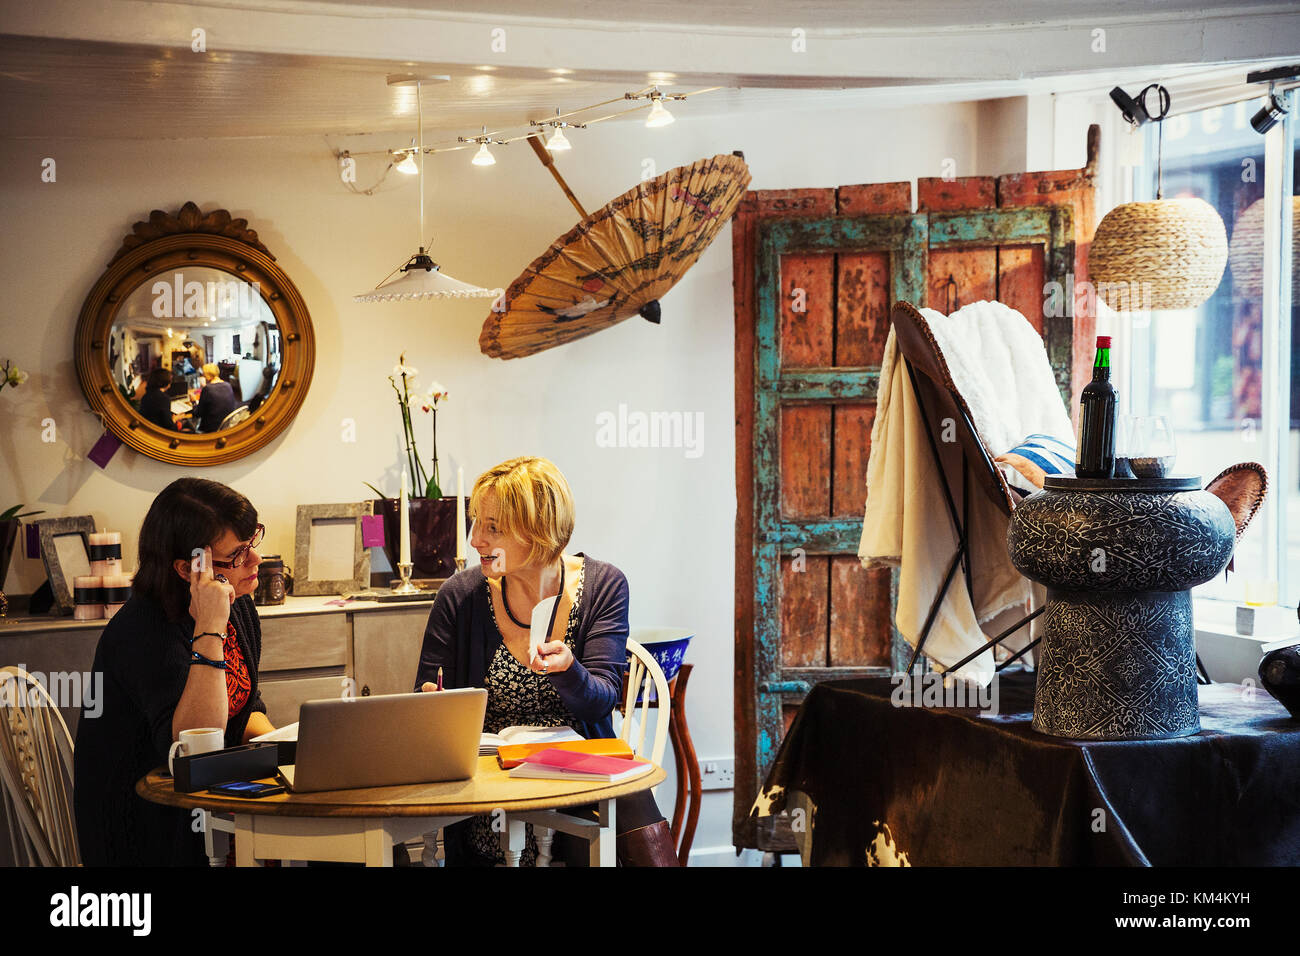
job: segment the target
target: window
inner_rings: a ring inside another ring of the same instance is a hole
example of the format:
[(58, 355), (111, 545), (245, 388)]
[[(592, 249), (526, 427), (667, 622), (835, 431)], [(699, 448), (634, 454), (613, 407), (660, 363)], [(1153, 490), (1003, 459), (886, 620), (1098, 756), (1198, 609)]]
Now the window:
[[(1296, 604), (1300, 594), (1300, 332), (1297, 324), (1300, 275), (1295, 273), (1293, 255), (1285, 263), (1291, 279), (1279, 275), (1272, 289), (1286, 298), (1271, 299), (1264, 283), (1264, 260), (1271, 250), (1276, 262), (1291, 238), (1282, 235), (1266, 249), (1264, 219), (1271, 212), (1291, 230), (1292, 215), (1281, 215), (1279, 183), (1291, 208), (1297, 177), (1296, 122), (1290, 118), (1267, 134), (1279, 140), (1271, 145), (1248, 124), (1261, 101), (1253, 100), (1171, 117), (1164, 122), (1164, 197), (1200, 197), (1218, 209), (1230, 241), (1230, 263), (1215, 294), (1197, 309), (1134, 315), (1127, 331), (1132, 364), (1127, 413), (1166, 416), (1177, 438), (1176, 473), (1200, 475), (1206, 483), (1230, 463), (1257, 460), (1269, 470), (1270, 496), (1237, 548), (1234, 574), (1202, 585), (1198, 594), (1240, 602)], [(1135, 199), (1155, 198), (1157, 124), (1146, 127), (1145, 161), (1136, 171)], [(1292, 118), (1300, 99), (1294, 90), (1289, 95)], [(1111, 317), (1112, 327), (1119, 329), (1125, 321)]]

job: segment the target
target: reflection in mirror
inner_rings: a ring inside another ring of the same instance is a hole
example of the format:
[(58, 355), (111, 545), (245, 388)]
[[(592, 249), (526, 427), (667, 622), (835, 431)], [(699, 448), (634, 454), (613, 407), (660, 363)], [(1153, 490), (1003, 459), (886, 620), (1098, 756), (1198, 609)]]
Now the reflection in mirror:
[(257, 412), (273, 388), (283, 362), (281, 336), (274, 315), (256, 284), (216, 268), (199, 266), (160, 273), (141, 284), (124, 299), (114, 317), (106, 352), (110, 375), (125, 399), (151, 424), (167, 431), (207, 433), (235, 426)]

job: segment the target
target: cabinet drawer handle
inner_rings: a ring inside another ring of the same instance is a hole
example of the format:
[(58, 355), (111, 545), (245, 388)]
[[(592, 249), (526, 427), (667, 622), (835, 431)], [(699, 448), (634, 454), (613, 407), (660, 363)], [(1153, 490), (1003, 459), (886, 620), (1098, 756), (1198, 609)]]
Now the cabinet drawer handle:
[(363, 686), (361, 692), (361, 696), (366, 697), (370, 696), (371, 692), (368, 684)]

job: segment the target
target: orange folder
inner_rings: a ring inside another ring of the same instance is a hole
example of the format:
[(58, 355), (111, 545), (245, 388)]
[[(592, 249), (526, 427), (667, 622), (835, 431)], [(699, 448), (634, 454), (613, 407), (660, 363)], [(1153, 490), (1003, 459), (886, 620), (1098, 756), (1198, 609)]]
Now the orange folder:
[(624, 740), (617, 738), (599, 738), (583, 740), (543, 743), (504, 745), (498, 748), (497, 755), (498, 763), (502, 769), (510, 769), (519, 765), (525, 757), (537, 752), (548, 749), (558, 749), (592, 755), (620, 758), (631, 760), (635, 757), (632, 749)]

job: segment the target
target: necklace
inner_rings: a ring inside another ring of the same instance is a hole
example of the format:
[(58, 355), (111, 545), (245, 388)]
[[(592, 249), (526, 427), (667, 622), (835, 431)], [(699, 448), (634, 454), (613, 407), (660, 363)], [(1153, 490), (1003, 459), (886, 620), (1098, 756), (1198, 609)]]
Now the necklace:
[[(525, 630), (530, 630), (530, 624), (519, 621), (511, 612), (508, 599), (507, 584), (508, 578), (504, 575), (501, 580), (502, 596), (502, 602), (508, 617), (516, 626)], [(560, 584), (556, 599), (556, 604), (552, 612), (552, 623), (559, 603), (559, 597), (563, 595), (564, 590), (565, 570), (563, 559), (561, 557)]]

